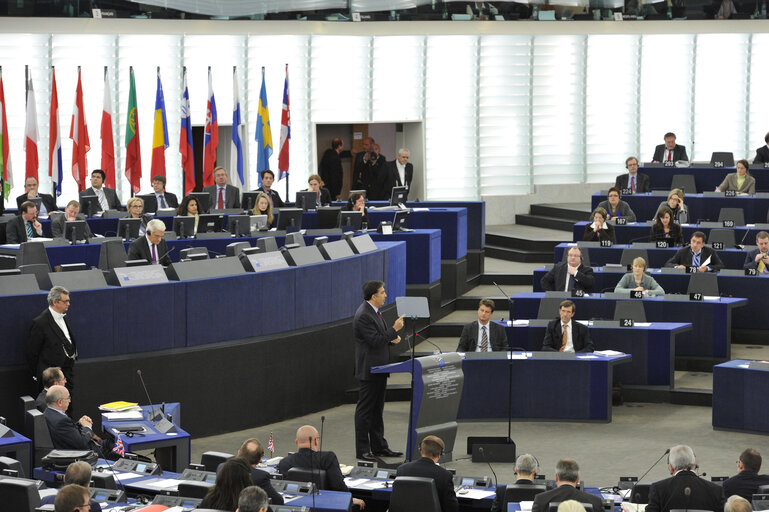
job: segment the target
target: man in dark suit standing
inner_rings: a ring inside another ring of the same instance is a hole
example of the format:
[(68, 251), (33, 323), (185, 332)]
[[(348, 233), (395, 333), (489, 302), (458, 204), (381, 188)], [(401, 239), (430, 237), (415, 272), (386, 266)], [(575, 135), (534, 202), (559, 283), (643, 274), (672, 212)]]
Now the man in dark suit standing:
[(408, 195), (413, 177), (413, 165), (408, 161), (410, 154), (408, 149), (403, 148), (398, 151), (396, 159), (386, 163), (386, 173), (383, 173), (385, 180), (381, 187), (384, 194), (384, 199), (390, 199), (392, 188), (398, 186), (406, 186)]
[(57, 210), (55, 198), (49, 194), (43, 194), (39, 193), (39, 184), (37, 178), (30, 176), (25, 179), (25, 193), (17, 197), (16, 200), (18, 208), (21, 209), (22, 203), (35, 198), (41, 198), (41, 205), (39, 209), (39, 215), (45, 216), (49, 216), (51, 211), (52, 212)]
[(697, 465), (694, 453), (691, 447), (684, 445), (677, 445), (670, 449), (668, 465), (671, 477), (651, 484), (649, 495), (649, 502), (646, 508), (647, 512), (668, 512), (673, 509), (703, 510), (722, 512), (724, 507), (724, 489), (720, 486), (699, 477), (695, 472)]
[(756, 150), (756, 156), (754, 157), (753, 164), (769, 164), (769, 132), (765, 136), (765, 140), (766, 144)]
[(557, 462), (555, 469), (555, 479), (557, 487), (555, 489), (538, 494), (534, 499), (532, 507), (532, 512), (548, 512), (550, 502), (560, 502), (571, 500), (592, 505), (593, 512), (599, 512), (603, 510), (603, 504), (601, 499), (594, 495), (579, 491), (576, 487), (579, 482), (579, 467), (576, 461), (571, 459), (562, 459)]
[(692, 234), (690, 241), (690, 246), (679, 249), (676, 254), (667, 261), (665, 266), (678, 268), (697, 267), (699, 272), (717, 272), (724, 267), (716, 250), (709, 247), (705, 246), (705, 233), (698, 231)]
[(366, 188), (366, 180), (365, 175), (367, 171), (367, 164), (373, 150), (373, 146), (375, 142), (372, 137), (365, 137), (362, 141), (362, 151), (356, 153), (355, 156), (353, 166), (353, 172), (352, 189), (357, 190), (361, 190)]
[(165, 190), (166, 184), (166, 177), (162, 175), (157, 175), (153, 177), (152, 182), (153, 192), (156, 198), (157, 206), (158, 209), (178, 208), (179, 205), (178, 200), (176, 195)]
[(10, 244), (18, 244), (26, 242), (33, 238), (42, 237), (43, 235), (42, 225), (37, 218), (37, 207), (32, 201), (25, 201), (20, 208), (20, 214), (6, 223), (6, 242)]
[(106, 173), (100, 169), (94, 169), (91, 174), (91, 187), (85, 189), (79, 193), (80, 203), (83, 204), (83, 196), (96, 196), (102, 211), (109, 210), (119, 210), (121, 207), (116, 191), (103, 185), (106, 178)]
[(455, 512), (459, 509), (453, 483), (453, 476), (449, 471), (437, 464), (445, 448), (444, 442), (437, 436), (429, 435), (423, 439), (420, 448), (421, 458), (415, 461), (402, 464), (397, 468), (396, 477), (405, 476), (431, 478), (435, 484), (442, 512)]
[(208, 186), (203, 188), (203, 192), (209, 193), (209, 200), (208, 211), (212, 212), (217, 209), (235, 209), (240, 208), (240, 192), (238, 188), (227, 183), (228, 178), (226, 168), (219, 166), (214, 171), (214, 175), (215, 185)]
[(483, 299), (479, 302), (478, 315), (478, 320), (465, 325), (463, 329), (457, 349), (458, 352), (480, 352), (503, 351), (508, 349), (506, 330), (502, 325), (490, 322), (492, 314), (495, 308), (494, 302), (489, 299)]
[(656, 163), (668, 162), (670, 165), (679, 160), (689, 161), (685, 146), (676, 144), (676, 134), (669, 132), (665, 134), (664, 139), (665, 143), (660, 145), (656, 146), (652, 161)]
[(747, 253), (743, 268), (748, 269), (752, 268), (757, 270), (759, 274), (769, 273), (769, 234), (765, 231), (760, 231), (756, 236), (756, 242), (757, 248), (752, 250)]
[(579, 352), (593, 352), (594, 348), (589, 336), (588, 328), (584, 325), (572, 320), (576, 310), (576, 304), (570, 300), (565, 300), (560, 303), (559, 312), (559, 318), (552, 321), (548, 324), (543, 342), (542, 351)]
[(621, 191), (624, 190), (631, 190), (632, 193), (647, 193), (651, 191), (649, 175), (638, 173), (639, 165), (636, 157), (631, 156), (626, 159), (626, 167), (629, 173), (618, 176), (615, 181), (615, 187)]
[(769, 475), (760, 475), (757, 473), (761, 470), (762, 458), (759, 452), (754, 449), (749, 448), (740, 453), (738, 464), (739, 473), (723, 482), (722, 486), (724, 491), (725, 496), (738, 495), (748, 500), (752, 500), (752, 495), (757, 493), (758, 487), (764, 485), (769, 485)]
[(564, 291), (581, 290), (587, 292), (592, 290), (594, 283), (594, 276), (592, 267), (582, 265), (582, 255), (580, 247), (572, 247), (568, 249), (567, 260), (560, 262), (544, 275), (540, 283), (544, 291)]
[(253, 484), (263, 489), (267, 494), (271, 500), (272, 504), (280, 505), (284, 503), (283, 497), (271, 486), (269, 473), (256, 467), (261, 461), (264, 454), (264, 449), (259, 441), (255, 438), (250, 438), (243, 442), (238, 451), (237, 456), (245, 460), (247, 464), (251, 467), (251, 480)]
[(45, 369), (51, 367), (59, 367), (65, 379), (66, 387), (71, 391), (74, 387), (73, 365), (77, 358), (77, 350), (76, 341), (70, 324), (66, 316), (70, 303), (70, 297), (67, 289), (60, 286), (53, 286), (49, 292), (47, 299), (49, 306), (32, 321), (27, 348), (27, 358), (31, 374), (38, 382), (42, 384), (42, 374)]
[(165, 229), (165, 225), (160, 219), (153, 219), (147, 223), (145, 236), (140, 237), (133, 241), (129, 247), (127, 258), (129, 260), (134, 260), (143, 259), (152, 264), (161, 264), (168, 267), (172, 262), (169, 253), (167, 245), (164, 239)]
[(344, 143), (341, 138), (337, 137), (332, 139), (331, 146), (324, 153), (319, 164), (319, 174), (323, 182), (329, 191), (332, 201), (336, 200), (341, 193), (343, 186), (343, 171), (340, 154), (344, 147)]
[(387, 379), (387, 374), (371, 373), (371, 367), (389, 363), (389, 345), (400, 343), (401, 338), (397, 333), (404, 325), (403, 317), (398, 318), (391, 327), (387, 327), (380, 311), (387, 299), (383, 281), (366, 281), (362, 287), (364, 300), (355, 313), (353, 324), (353, 333), (356, 345), (355, 354), (356, 358), (355, 375), (360, 383), (359, 396), (355, 413), (355, 431), (356, 457), (365, 460), (376, 460), (376, 455), (393, 457), (401, 456), (402, 452), (390, 450), (384, 434), (383, 412)]

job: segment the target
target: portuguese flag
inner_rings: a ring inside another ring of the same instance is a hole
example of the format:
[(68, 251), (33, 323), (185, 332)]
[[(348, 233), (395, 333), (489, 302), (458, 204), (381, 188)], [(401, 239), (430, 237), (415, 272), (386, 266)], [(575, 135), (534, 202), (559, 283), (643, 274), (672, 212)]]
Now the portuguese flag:
[(140, 181), (142, 173), (141, 168), (139, 126), (134, 73), (132, 66), (130, 69), (130, 84), (128, 104), (126, 124), (126, 137), (125, 141), (126, 153), (126, 160), (125, 175), (131, 185), (134, 195), (140, 191)]

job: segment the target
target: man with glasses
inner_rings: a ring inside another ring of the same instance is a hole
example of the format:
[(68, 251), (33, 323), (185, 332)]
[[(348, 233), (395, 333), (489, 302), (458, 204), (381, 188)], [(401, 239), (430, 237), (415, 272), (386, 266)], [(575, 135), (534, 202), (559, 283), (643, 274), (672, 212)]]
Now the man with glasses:
[(54, 449), (75, 450), (96, 450), (101, 452), (101, 439), (93, 433), (93, 420), (85, 414), (76, 422), (67, 415), (67, 411), (70, 406), (71, 400), (70, 392), (63, 386), (53, 385), (48, 391), (46, 398), (47, 407), (44, 414)]
[(52, 195), (48, 194), (39, 193), (39, 184), (37, 179), (33, 176), (30, 176), (25, 179), (25, 193), (17, 197), (16, 200), (18, 208), (21, 209), (21, 205), (25, 202), (39, 197), (41, 201), (38, 214), (41, 216), (49, 216), (51, 211), (56, 211), (57, 209), (55, 198)]
[(70, 484), (61, 488), (57, 494), (54, 503), (54, 512), (85, 512), (89, 511), (91, 507), (90, 503), (88, 490), (84, 487), (76, 484)]
[(647, 193), (651, 191), (650, 186), (650, 180), (649, 175), (638, 173), (639, 166), (637, 157), (630, 156), (626, 160), (626, 167), (629, 173), (618, 176), (615, 181), (615, 188), (621, 191), (624, 190), (630, 190), (632, 194), (639, 193)]
[(30, 372), (40, 385), (42, 381), (42, 374), (45, 369), (51, 367), (59, 367), (66, 380), (66, 387), (71, 392), (74, 387), (73, 367), (77, 357), (77, 349), (75, 337), (66, 315), (70, 305), (70, 295), (66, 288), (59, 286), (53, 286), (48, 295), (48, 307), (32, 321), (27, 348), (27, 356)]
[[(92, 473), (92, 468), (86, 461), (78, 461), (70, 464), (67, 468), (64, 477), (64, 481), (65, 485), (62, 489), (69, 487), (81, 487), (89, 490)], [(72, 492), (75, 499), (74, 503), (80, 504), (73, 509), (85, 512), (101, 512), (101, 506), (96, 500), (90, 500), (89, 507), (86, 507), (79, 493)], [(48, 495), (41, 498), (40, 505), (55, 504), (56, 495)]]

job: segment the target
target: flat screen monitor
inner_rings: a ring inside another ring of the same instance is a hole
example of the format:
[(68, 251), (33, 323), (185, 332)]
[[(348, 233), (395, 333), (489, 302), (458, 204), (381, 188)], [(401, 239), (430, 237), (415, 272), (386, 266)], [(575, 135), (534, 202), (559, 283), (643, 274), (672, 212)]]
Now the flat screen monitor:
[(26, 199), (34, 204), (35, 204), (37, 211), (40, 212), (42, 202), (42, 198), (40, 197), (35, 197)]
[(397, 206), (401, 204), (405, 204), (408, 192), (407, 187), (403, 186), (397, 186), (392, 188), (392, 192), (390, 201), (390, 205)]
[(199, 208), (199, 213), (204, 213), (209, 211), (209, 201), (210, 195), (206, 192), (193, 192), (187, 195), (193, 197), (197, 200)]
[(140, 227), (142, 222), (142, 218), (119, 218), (117, 226), (117, 234), (126, 241), (133, 240), (139, 237)]
[(279, 212), (277, 230), (284, 230), (288, 227), (294, 227), (301, 228), (302, 222), (303, 210), (299, 208), (281, 208)]
[(216, 214), (200, 214), (198, 220), (198, 226), (197, 233), (214, 232), (218, 232), (222, 231), (222, 215)]
[(405, 230), (406, 221), (409, 215), (409, 210), (402, 210), (396, 212), (394, 217), (393, 224), (393, 231), (400, 231)]
[(85, 214), (88, 217), (93, 217), (97, 212), (101, 211), (101, 206), (96, 195), (84, 195), (80, 196), (81, 212)]
[(300, 191), (296, 193), (296, 207), (301, 208), (305, 211), (317, 209), (317, 192), (311, 191)]
[(65, 238), (72, 241), (85, 240), (86, 226), (86, 220), (75, 220), (73, 221), (65, 221)]
[[(345, 227), (351, 227), (355, 231), (361, 230), (362, 226), (362, 212), (358, 211), (340, 211), (339, 216), (337, 227), (342, 228), (343, 231), (345, 231)], [(346, 231), (350, 231), (348, 228)]]
[(264, 231), (269, 229), (268, 220), (268, 215), (249, 215), (250, 223), (250, 229), (252, 232), (257, 231)]
[(359, 194), (366, 198), (366, 190), (350, 190), (349, 192), (348, 199), (354, 195), (352, 194)]
[(228, 225), (228, 230), (236, 236), (246, 236), (250, 235), (251, 229), (250, 219), (248, 215), (231, 215), (227, 217)]
[(173, 219), (173, 223), (172, 227), (174, 232), (181, 238), (187, 238), (193, 236), (195, 232), (194, 226), (195, 222), (195, 218), (191, 216), (175, 216)]
[(338, 222), (339, 214), (341, 211), (341, 207), (322, 207), (317, 209), (318, 221), (317, 229), (332, 229), (338, 227)]
[(242, 197), (241, 204), (244, 210), (251, 212), (255, 208), (257, 198), (259, 194), (264, 193), (257, 191), (246, 191), (248, 192), (243, 192)]
[(153, 213), (157, 211), (157, 199), (155, 194), (140, 194), (135, 197), (141, 198), (144, 202), (143, 209), (142, 213), (146, 213), (151, 212)]

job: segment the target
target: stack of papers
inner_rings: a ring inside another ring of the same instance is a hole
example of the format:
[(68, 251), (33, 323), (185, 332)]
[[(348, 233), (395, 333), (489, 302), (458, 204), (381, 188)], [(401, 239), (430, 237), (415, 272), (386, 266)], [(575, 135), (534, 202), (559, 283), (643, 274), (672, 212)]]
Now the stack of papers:
[(122, 401), (115, 401), (109, 403), (103, 404), (99, 406), (99, 410), (105, 412), (118, 412), (134, 410), (141, 410), (137, 403)]
[(104, 418), (109, 421), (140, 421), (144, 420), (144, 413), (140, 408), (136, 408), (138, 409), (119, 412), (107, 412), (103, 414)]
[(595, 354), (597, 354), (609, 357), (614, 356), (620, 356), (625, 355), (625, 353), (613, 350), (602, 350), (598, 351), (594, 351)]

